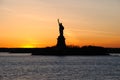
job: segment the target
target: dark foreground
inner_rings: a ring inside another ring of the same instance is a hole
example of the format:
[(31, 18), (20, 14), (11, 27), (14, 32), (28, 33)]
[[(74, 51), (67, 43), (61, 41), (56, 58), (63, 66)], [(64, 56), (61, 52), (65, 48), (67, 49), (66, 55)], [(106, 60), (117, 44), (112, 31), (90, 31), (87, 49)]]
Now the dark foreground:
[(71, 55), (109, 55), (109, 53), (120, 53), (120, 48), (106, 48), (95, 46), (86, 46), (82, 47), (81, 48), (79, 47), (72, 47), (60, 48), (54, 47), (40, 48), (0, 48), (0, 52), (4, 52), (15, 53), (32, 53), (32, 55), (54, 55), (58, 56)]
[(65, 48), (61, 49), (57, 48), (45, 48), (33, 51), (32, 54), (33, 55), (50, 55), (63, 56), (70, 55), (68, 56), (72, 55), (70, 56), (77, 55), (109, 55), (106, 50), (107, 49), (102, 48), (98, 47), (100, 48), (97, 47), (95, 48)]

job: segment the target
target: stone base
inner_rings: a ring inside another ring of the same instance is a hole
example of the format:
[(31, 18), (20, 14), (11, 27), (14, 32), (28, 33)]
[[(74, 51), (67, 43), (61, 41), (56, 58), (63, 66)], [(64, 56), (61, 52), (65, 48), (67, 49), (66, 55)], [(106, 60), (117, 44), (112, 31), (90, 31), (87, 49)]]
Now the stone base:
[(65, 48), (66, 47), (65, 40), (64, 36), (59, 36), (57, 39), (57, 47), (60, 48)]

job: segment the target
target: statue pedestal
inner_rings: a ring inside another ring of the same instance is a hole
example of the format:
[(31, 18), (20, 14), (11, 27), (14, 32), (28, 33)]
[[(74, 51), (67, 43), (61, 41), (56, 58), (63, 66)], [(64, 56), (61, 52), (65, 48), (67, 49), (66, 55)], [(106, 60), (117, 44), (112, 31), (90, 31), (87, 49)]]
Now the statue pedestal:
[(65, 48), (66, 47), (65, 40), (64, 36), (58, 36), (57, 41), (57, 47), (60, 48)]

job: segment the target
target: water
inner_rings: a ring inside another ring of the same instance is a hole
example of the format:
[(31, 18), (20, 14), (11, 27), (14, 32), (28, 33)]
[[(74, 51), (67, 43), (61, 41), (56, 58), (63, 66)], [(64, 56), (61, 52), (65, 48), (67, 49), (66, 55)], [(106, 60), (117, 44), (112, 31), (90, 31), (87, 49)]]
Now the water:
[(13, 55), (4, 54), (0, 54), (0, 80), (120, 80), (120, 56), (64, 56), (60, 57), (54, 56), (30, 56), (29, 54), (23, 55), (17, 55), (11, 54)]

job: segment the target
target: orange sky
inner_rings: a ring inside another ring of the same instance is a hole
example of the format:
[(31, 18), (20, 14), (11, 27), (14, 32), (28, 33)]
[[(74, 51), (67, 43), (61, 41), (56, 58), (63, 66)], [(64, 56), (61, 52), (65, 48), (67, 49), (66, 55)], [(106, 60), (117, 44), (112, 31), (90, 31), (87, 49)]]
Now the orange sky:
[(58, 35), (59, 35), (58, 29), (57, 19), (60, 18), (60, 20), (63, 24), (65, 28), (64, 33), (66, 39), (66, 43), (69, 45), (76, 45), (80, 46), (87, 45), (91, 45), (107, 47), (120, 47), (120, 1), (118, 0), (0, 0), (0, 47), (43, 47), (56, 45)]

